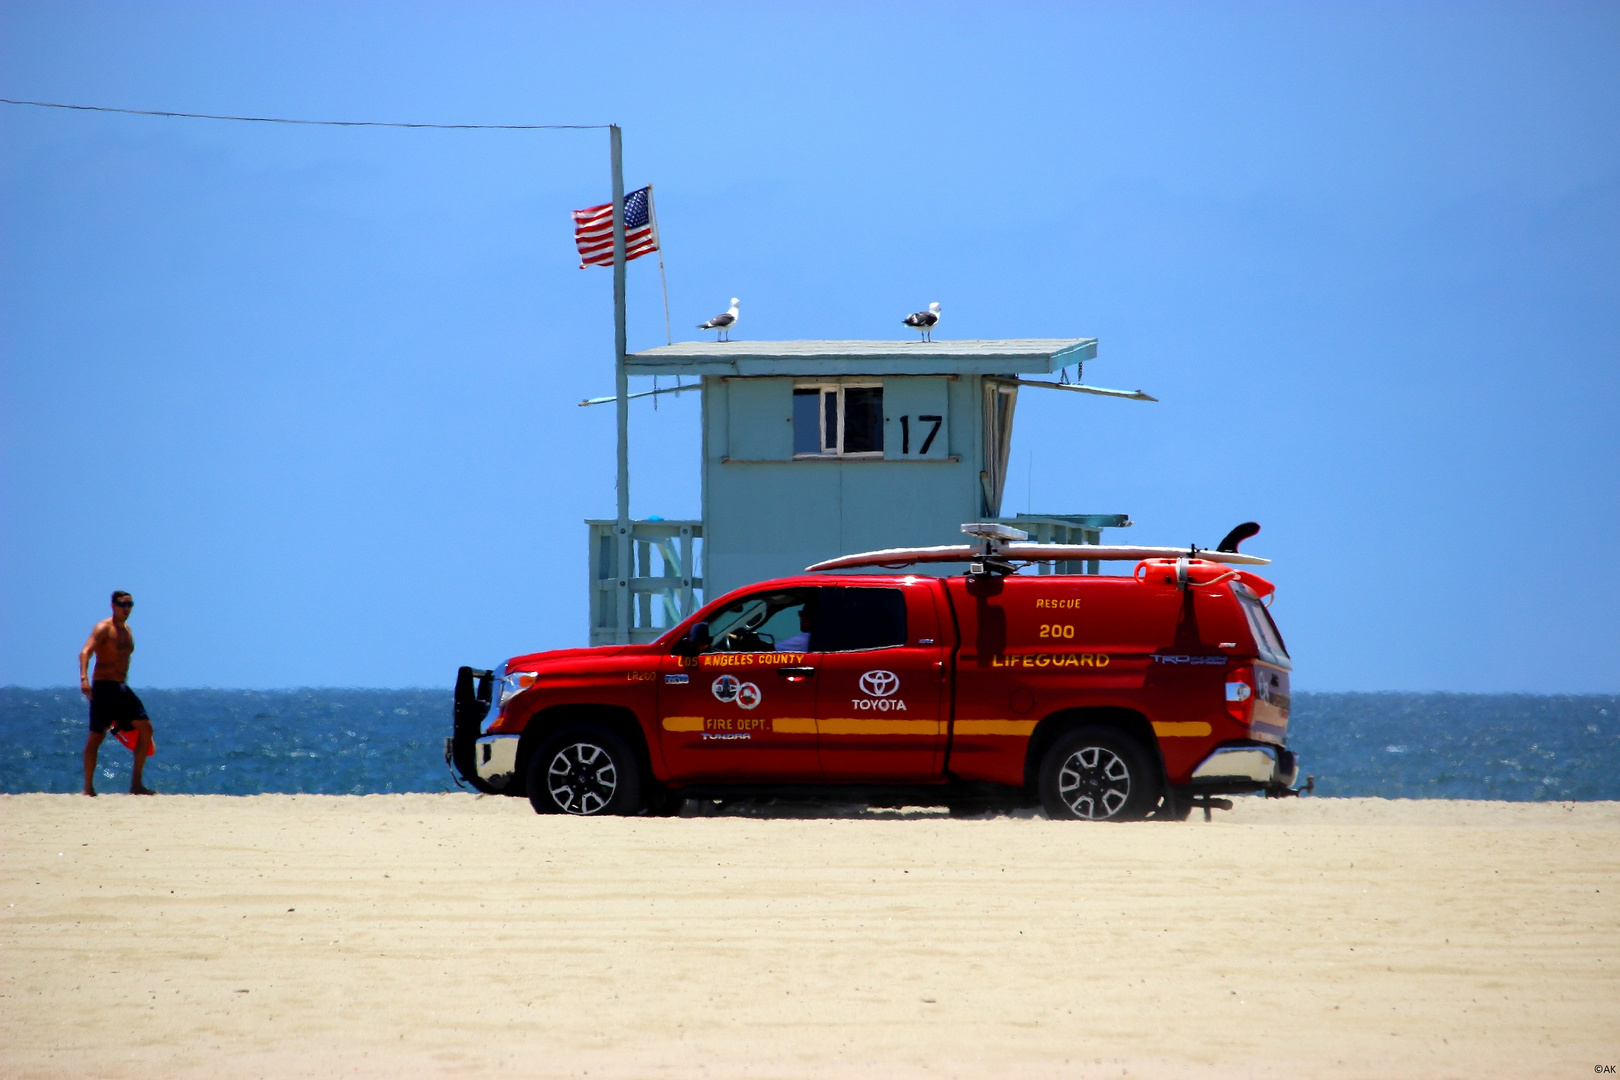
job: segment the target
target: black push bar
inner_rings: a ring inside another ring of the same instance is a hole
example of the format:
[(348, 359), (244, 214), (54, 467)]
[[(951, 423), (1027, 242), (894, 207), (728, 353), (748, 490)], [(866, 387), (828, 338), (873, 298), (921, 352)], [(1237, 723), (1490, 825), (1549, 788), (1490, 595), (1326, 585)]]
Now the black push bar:
[(453, 734), (449, 742), (449, 760), (455, 772), (474, 788), (487, 794), (500, 793), (479, 778), (476, 766), (477, 741), (481, 733), (481, 727), (491, 708), (494, 690), (494, 671), (463, 666), (458, 669), (454, 698)]

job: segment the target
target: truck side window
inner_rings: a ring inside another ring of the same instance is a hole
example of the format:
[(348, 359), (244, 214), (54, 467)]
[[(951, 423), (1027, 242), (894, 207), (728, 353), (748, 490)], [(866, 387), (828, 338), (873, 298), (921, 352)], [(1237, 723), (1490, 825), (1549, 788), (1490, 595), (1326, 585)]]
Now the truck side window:
[(809, 640), (807, 630), (816, 609), (816, 589), (807, 588), (775, 591), (751, 595), (735, 602), (710, 618), (711, 645), (707, 652), (769, 652), (781, 650), (806, 651), (802, 642)]
[(1252, 597), (1237, 593), (1238, 597), (1256, 643), (1261, 659), (1280, 666), (1291, 667), (1286, 649), (1268, 612), (1260, 602)]
[(905, 596), (900, 588), (830, 586), (821, 588), (811, 645), (814, 652), (844, 652), (902, 646), (908, 642)]

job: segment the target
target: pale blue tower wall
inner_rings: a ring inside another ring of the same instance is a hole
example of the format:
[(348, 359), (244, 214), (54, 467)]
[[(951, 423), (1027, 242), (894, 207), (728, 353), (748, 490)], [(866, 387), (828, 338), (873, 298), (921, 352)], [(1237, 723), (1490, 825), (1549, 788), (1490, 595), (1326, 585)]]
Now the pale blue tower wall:
[[(979, 472), (983, 469), (980, 375), (872, 377), (856, 376), (821, 381), (883, 386), (884, 454), (883, 459), (794, 458), (793, 398), (794, 378), (706, 376), (703, 381), (703, 492), (705, 593), (712, 598), (741, 585), (801, 571), (813, 562), (860, 550), (961, 542), (960, 524), (986, 517)], [(924, 414), (944, 417), (927, 455), (919, 453), (929, 426), (916, 419)], [(910, 418), (909, 448), (902, 433), (902, 416)]]
[[(987, 469), (983, 393), (986, 379), (1014, 380), (1024, 374), (1049, 374), (1096, 357), (1095, 338), (978, 341), (759, 341), (685, 342), (629, 354), (625, 362), (629, 375), (697, 377), (702, 381), (703, 592), (710, 599), (738, 586), (801, 571), (809, 564), (843, 554), (892, 547), (960, 543), (960, 525), (995, 516), (979, 474)], [(883, 386), (884, 446), (882, 459), (827, 456), (794, 459), (794, 386)], [(923, 415), (942, 416), (940, 431), (925, 455)], [(909, 447), (901, 417), (909, 418)]]

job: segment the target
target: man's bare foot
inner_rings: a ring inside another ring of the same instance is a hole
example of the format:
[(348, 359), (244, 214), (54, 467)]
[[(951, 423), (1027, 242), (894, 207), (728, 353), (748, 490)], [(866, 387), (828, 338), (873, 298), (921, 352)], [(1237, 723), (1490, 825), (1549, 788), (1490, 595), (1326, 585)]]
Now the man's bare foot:
[(86, 785), (83, 791), (83, 795), (91, 797), (96, 797), (97, 793), (92, 786)]
[(138, 784), (131, 786), (130, 793), (134, 795), (154, 795), (158, 793), (142, 785)]

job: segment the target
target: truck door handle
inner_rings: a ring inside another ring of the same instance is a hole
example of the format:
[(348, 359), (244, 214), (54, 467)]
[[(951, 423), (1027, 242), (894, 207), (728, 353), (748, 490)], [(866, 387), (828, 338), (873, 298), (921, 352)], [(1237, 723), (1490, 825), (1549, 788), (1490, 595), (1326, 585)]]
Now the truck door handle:
[(801, 681), (815, 674), (815, 667), (790, 667), (777, 668), (780, 676), (790, 681)]

